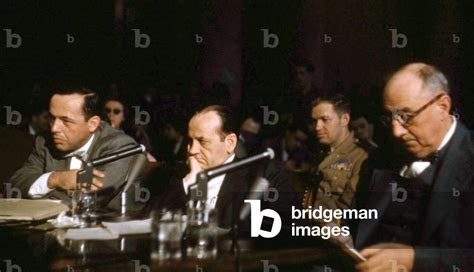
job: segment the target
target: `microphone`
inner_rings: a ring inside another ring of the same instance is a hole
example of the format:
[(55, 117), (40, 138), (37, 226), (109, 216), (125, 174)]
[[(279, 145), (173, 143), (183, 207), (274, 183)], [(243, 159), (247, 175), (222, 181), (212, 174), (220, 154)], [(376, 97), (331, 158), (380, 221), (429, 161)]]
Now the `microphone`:
[(126, 182), (124, 187), (123, 192), (126, 192), (132, 184), (142, 171), (144, 167), (147, 160), (146, 161), (146, 156), (142, 153), (136, 156), (133, 160), (130, 166), (126, 176), (125, 178), (125, 182)]
[(100, 202), (98, 206), (104, 207), (108, 205), (118, 194), (121, 194), (120, 211), (121, 215), (125, 215), (127, 211), (127, 192), (130, 187), (140, 174), (145, 166), (146, 162), (146, 155), (142, 153), (135, 156), (130, 164), (128, 168), (127, 174), (125, 177), (125, 182), (112, 192), (108, 193), (106, 198)]
[(145, 151), (145, 145), (137, 145), (137, 146), (120, 151), (98, 158), (86, 163), (83, 170), (78, 171), (77, 176), (76, 182), (80, 188), (80, 184), (86, 184), (86, 190), (90, 192), (93, 178), (93, 168), (99, 166), (130, 156), (140, 153)]
[(215, 167), (201, 172), (197, 174), (197, 182), (189, 186), (190, 198), (192, 200), (196, 200), (200, 199), (203, 200), (207, 198), (207, 182), (211, 179), (218, 176), (222, 175), (228, 172), (240, 169), (258, 161), (266, 159), (272, 159), (276, 156), (272, 148), (268, 148), (265, 152), (234, 162)]
[(146, 163), (146, 157), (142, 152), (134, 157), (132, 162), (131, 163), (126, 176), (125, 179), (125, 185), (121, 191), (121, 216), (125, 216), (127, 212), (127, 192), (129, 188), (133, 183), (135, 180), (141, 173)]
[(198, 173), (198, 179), (200, 178), (211, 179), (215, 177), (226, 173), (232, 171), (245, 167), (255, 162), (266, 159), (272, 159), (276, 156), (272, 148), (268, 148), (265, 152), (240, 160), (236, 162), (226, 164), (209, 169), (205, 171)]
[[(262, 177), (258, 177), (250, 189), (246, 199), (256, 199), (260, 200), (262, 196), (263, 193), (269, 188), (270, 184), (268, 180), (266, 178)], [(241, 208), (239, 217), (240, 221), (244, 221), (248, 216), (249, 215), (251, 210), (250, 205), (243, 205)]]
[(145, 152), (145, 146), (143, 145), (137, 145), (137, 146), (113, 153), (93, 160), (89, 163), (94, 167), (100, 166), (126, 157), (140, 153)]

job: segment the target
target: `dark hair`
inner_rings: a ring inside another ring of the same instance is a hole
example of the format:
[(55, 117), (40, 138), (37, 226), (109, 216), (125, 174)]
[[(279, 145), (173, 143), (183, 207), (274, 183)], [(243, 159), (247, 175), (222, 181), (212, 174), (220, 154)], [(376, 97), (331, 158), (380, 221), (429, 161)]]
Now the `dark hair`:
[(115, 101), (121, 104), (123, 108), (124, 122), (129, 119), (130, 112), (129, 111), (129, 106), (123, 101), (126, 101), (119, 96), (112, 95), (110, 96), (109, 96), (104, 100), (103, 101), (101, 109), (101, 113), (104, 120), (107, 119), (107, 115), (105, 111), (105, 106), (107, 102), (111, 101)]
[(315, 99), (312, 103), (312, 108), (313, 108), (322, 103), (328, 103), (333, 105), (334, 109), (337, 113), (340, 117), (341, 116), (346, 113), (350, 115), (351, 113), (351, 105), (349, 101), (343, 94), (337, 93), (335, 94), (321, 96)]
[(305, 67), (306, 69), (309, 73), (313, 73), (315, 69), (315, 67), (311, 60), (304, 58), (297, 58), (293, 63), (294, 66), (297, 67)]
[(237, 135), (238, 135), (239, 130), (239, 126), (235, 116), (234, 115), (229, 107), (221, 105), (210, 105), (212, 106), (208, 106), (201, 110), (197, 112), (194, 116), (199, 115), (197, 114), (202, 114), (213, 111), (217, 113), (221, 120), (221, 130), (220, 128), (222, 135), (221, 139), (228, 135), (233, 133)]
[(48, 106), (48, 103), (45, 103), (44, 99), (41, 101), (37, 101), (31, 105), (31, 116), (38, 116), (44, 112), (49, 112)]
[(100, 116), (99, 102), (99, 98), (98, 94), (94, 91), (88, 88), (81, 86), (72, 86), (63, 85), (59, 86), (53, 87), (53, 91), (51, 97), (55, 95), (69, 95), (78, 94), (84, 96), (84, 100), (82, 109), (85, 117), (86, 121), (90, 119), (91, 117), (96, 116)]

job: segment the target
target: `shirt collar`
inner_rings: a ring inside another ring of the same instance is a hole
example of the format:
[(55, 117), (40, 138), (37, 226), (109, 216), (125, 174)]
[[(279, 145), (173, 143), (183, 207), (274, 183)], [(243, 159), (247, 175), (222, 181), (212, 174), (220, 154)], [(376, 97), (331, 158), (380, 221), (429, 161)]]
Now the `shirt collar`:
[(450, 128), (446, 134), (443, 140), (440, 145), (437, 149), (437, 151), (441, 150), (449, 141), (452, 137), (455, 131), (456, 125), (457, 125), (457, 121), (455, 117), (453, 116), (450, 117), (453, 119), (453, 122)]
[(331, 149), (331, 153), (338, 151), (339, 153), (343, 153), (347, 152), (347, 148), (351, 146), (351, 145), (354, 141), (354, 139), (352, 133), (353, 132), (349, 132), (345, 139), (338, 145), (336, 147), (332, 148)]
[[(218, 182), (222, 182), (225, 177), (225, 174), (223, 174), (221, 175), (211, 179), (208, 183), (208, 186), (212, 186), (218, 183)], [(235, 157), (235, 153), (231, 155), (223, 164), (225, 164), (229, 163), (233, 161)]]
[(85, 144), (80, 148), (75, 151), (72, 152), (66, 155), (65, 157), (70, 157), (78, 155), (82, 157), (83, 158), (87, 157), (85, 156), (88, 152), (95, 136), (95, 132), (90, 138), (86, 144)]

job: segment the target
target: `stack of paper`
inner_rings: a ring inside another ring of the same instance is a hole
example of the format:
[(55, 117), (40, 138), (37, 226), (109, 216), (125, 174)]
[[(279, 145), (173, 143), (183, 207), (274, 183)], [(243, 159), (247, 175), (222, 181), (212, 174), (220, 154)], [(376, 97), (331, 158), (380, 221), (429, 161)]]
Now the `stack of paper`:
[(144, 220), (137, 220), (115, 223), (117, 222), (102, 222), (103, 225), (113, 233), (115, 233), (119, 235), (136, 234), (143, 234), (150, 233), (151, 231), (151, 219), (148, 219)]
[(67, 211), (69, 209), (68, 206), (57, 201), (44, 199), (35, 200), (25, 199), (18, 199), (11, 198), (7, 199), (0, 199), (0, 219), (7, 220), (28, 220), (26, 221), (40, 220), (57, 216), (59, 214), (63, 211)]

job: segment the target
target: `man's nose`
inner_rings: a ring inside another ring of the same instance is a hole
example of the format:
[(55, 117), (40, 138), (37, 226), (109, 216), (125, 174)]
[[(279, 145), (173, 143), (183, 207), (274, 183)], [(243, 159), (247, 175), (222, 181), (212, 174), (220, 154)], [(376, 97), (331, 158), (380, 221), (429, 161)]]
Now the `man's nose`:
[(322, 120), (317, 120), (315, 123), (315, 130), (318, 131), (319, 131), (323, 128), (323, 124)]
[(59, 124), (58, 120), (55, 120), (51, 121), (51, 126), (50, 128), (51, 132), (59, 132)]
[(396, 138), (401, 138), (407, 131), (405, 127), (400, 124), (397, 120), (392, 120), (392, 126), (391, 124), (392, 130), (392, 135)]
[(199, 153), (199, 151), (198, 144), (191, 142), (188, 145), (188, 151), (189, 155), (194, 155), (198, 153)]

